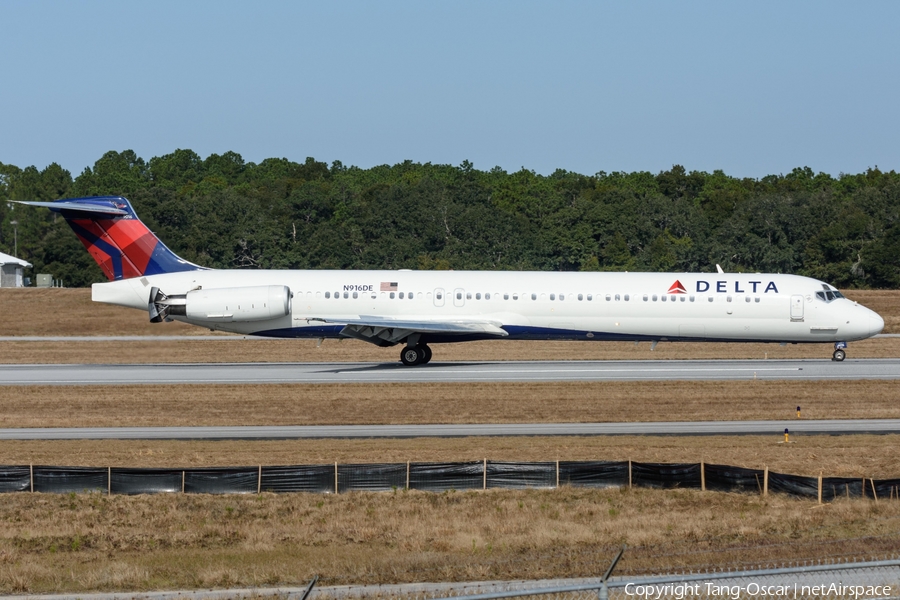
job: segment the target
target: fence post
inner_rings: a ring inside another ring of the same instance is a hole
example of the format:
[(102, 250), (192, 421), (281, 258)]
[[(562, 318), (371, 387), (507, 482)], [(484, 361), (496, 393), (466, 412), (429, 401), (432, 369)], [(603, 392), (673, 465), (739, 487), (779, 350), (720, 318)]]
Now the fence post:
[(873, 494), (873, 497), (877, 504), (878, 501), (876, 489), (874, 483), (874, 479), (871, 478), (869, 479)]
[(263, 466), (259, 465), (258, 478), (257, 494), (261, 494), (261, 483), (262, 467)]
[(630, 490), (632, 487), (632, 462), (630, 459), (628, 462), (628, 486)]
[(861, 493), (861, 497), (864, 498), (866, 497), (865, 484), (866, 478), (864, 477), (862, 478)]
[(483, 462), (483, 490), (486, 490), (487, 474), (487, 459), (485, 458)]
[(108, 479), (107, 484), (108, 482), (107, 490), (107, 494), (111, 496), (111, 467), (108, 467)]
[(33, 464), (30, 464), (29, 470), (30, 478), (30, 492), (33, 493), (34, 491), (34, 483), (33, 468)]
[(406, 488), (404, 489), (409, 490), (410, 488), (410, 461), (407, 461), (406, 480)]
[(767, 496), (768, 494), (768, 482), (769, 476), (768, 478), (769, 471), (767, 466), (765, 466), (764, 473), (764, 475), (763, 496)]
[(556, 488), (560, 488), (560, 477), (559, 464), (559, 460), (557, 460), (556, 463)]
[(184, 493), (185, 493), (185, 472), (183, 469), (182, 474), (182, 481), (181, 492)]
[(705, 469), (705, 465), (704, 461), (701, 461), (700, 465), (701, 487), (701, 491), (706, 491)]
[(820, 473), (818, 477), (818, 504), (822, 504), (823, 484), (823, 478), (821, 470)]
[(335, 464), (334, 479), (334, 486), (336, 496), (339, 492), (338, 475), (338, 463), (336, 460)]

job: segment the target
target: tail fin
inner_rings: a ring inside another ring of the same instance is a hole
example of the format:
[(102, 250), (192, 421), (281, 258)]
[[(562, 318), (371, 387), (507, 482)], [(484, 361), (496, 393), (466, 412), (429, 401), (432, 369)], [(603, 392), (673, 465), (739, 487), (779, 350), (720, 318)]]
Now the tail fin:
[(45, 207), (62, 215), (110, 281), (154, 274), (205, 269), (179, 257), (170, 250), (139, 220), (128, 200), (122, 197), (111, 196), (67, 199), (50, 202), (21, 201), (21, 204)]

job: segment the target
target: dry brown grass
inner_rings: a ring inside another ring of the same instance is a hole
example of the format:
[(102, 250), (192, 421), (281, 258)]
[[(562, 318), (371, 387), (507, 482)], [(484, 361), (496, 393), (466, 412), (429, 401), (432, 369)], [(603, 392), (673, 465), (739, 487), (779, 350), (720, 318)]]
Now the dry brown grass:
[(865, 477), (880, 479), (900, 477), (900, 466), (892, 449), (900, 443), (899, 435), (855, 435), (851, 436), (791, 435), (791, 444), (784, 444), (780, 431), (774, 431), (769, 436), (604, 436), (425, 438), (399, 439), (289, 440), (228, 441), (114, 440), (0, 441), (0, 464), (27, 464), (72, 466), (184, 468), (188, 467), (351, 463), (446, 462), (490, 460), (511, 461), (596, 460), (631, 460), (639, 462), (703, 462), (763, 469), (767, 466), (774, 471), (811, 476), (823, 473), (827, 476)]
[(221, 497), (177, 494), (137, 497), (86, 495), (9, 494), (0, 498), (0, 593), (286, 585), (303, 583), (316, 573), (323, 584), (372, 583), (598, 576), (621, 543), (630, 546), (616, 573), (620, 574), (837, 556), (882, 554), (897, 549), (900, 522), (900, 501), (841, 500), (824, 506), (788, 498), (676, 490), (589, 490), (564, 488), (557, 490), (462, 492), (439, 494), (408, 492), (330, 496), (298, 494)]
[(590, 422), (746, 420), (796, 419), (795, 406), (800, 405), (806, 419), (900, 418), (897, 381), (756, 381), (738, 382), (663, 382), (461, 383), (403, 384), (292, 384), (260, 385), (0, 386), (0, 427), (62, 427), (374, 424)]

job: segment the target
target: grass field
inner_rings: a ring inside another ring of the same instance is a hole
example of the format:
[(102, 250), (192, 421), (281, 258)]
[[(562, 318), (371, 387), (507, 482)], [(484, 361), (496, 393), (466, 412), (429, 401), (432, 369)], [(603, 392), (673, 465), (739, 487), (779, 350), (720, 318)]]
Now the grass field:
[(849, 555), (870, 556), (894, 552), (900, 542), (900, 501), (841, 500), (823, 505), (781, 497), (675, 490), (618, 489), (594, 490), (563, 488), (552, 490), (426, 493), (408, 492), (333, 495), (273, 494), (224, 497), (176, 494), (141, 497), (86, 495), (12, 494), (0, 499), (0, 593), (281, 585), (300, 584), (318, 573), (322, 584), (376, 583), (598, 576), (621, 544), (630, 546), (616, 574), (754, 564)]
[(330, 384), (63, 386), (0, 386), (0, 427), (178, 426), (469, 423), (601, 422), (648, 421), (769, 420), (795, 419), (798, 404), (805, 419), (900, 418), (899, 382), (888, 380), (862, 381), (772, 381), (751, 380), (740, 382), (707, 381), (687, 382), (648, 381), (643, 382)]
[(639, 462), (702, 462), (762, 469), (767, 466), (774, 471), (796, 475), (862, 477), (881, 479), (900, 477), (896, 454), (892, 449), (900, 446), (900, 435), (807, 436), (792, 435), (790, 444), (784, 444), (780, 431), (774, 431), (769, 436), (632, 436), (482, 437), (385, 439), (221, 441), (210, 440), (176, 441), (171, 440), (9, 441), (0, 442), (0, 464), (120, 467), (189, 467), (391, 462), (441, 462), (490, 460), (509, 461), (599, 460), (631, 460)]

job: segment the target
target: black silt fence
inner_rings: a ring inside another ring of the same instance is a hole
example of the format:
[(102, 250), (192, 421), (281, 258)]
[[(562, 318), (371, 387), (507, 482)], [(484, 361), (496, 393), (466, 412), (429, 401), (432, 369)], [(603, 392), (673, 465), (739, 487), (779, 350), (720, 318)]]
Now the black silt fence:
[(384, 463), (382, 464), (351, 464), (338, 466), (338, 491), (341, 493), (353, 491), (387, 491), (406, 488), (407, 478), (407, 463)]
[(195, 468), (184, 471), (184, 493), (224, 494), (239, 493), (257, 493), (259, 484), (259, 467), (241, 467), (237, 468), (225, 467), (218, 468)]
[(0, 493), (19, 492), (30, 491), (31, 483), (31, 469), (27, 466), (0, 466)]
[(410, 489), (435, 492), (454, 490), (483, 489), (484, 483), (484, 463), (479, 461), (466, 463), (410, 463), (409, 480)]
[(488, 461), (486, 471), (486, 488), (520, 489), (537, 488), (551, 488), (556, 487), (556, 462), (496, 462)]
[(784, 493), (799, 497), (818, 498), (818, 478), (778, 473), (770, 471), (768, 474), (768, 491)]
[(105, 468), (79, 467), (33, 466), (33, 488), (34, 492), (55, 493), (71, 493), (93, 492), (108, 493), (108, 478), (109, 470)]
[(636, 487), (645, 487), (666, 489), (677, 488), (694, 488), (699, 489), (701, 485), (700, 463), (645, 463), (631, 462), (631, 477), (632, 485)]
[(900, 499), (900, 479), (886, 479), (884, 480), (874, 480), (875, 493), (876, 493), (878, 499)]
[(864, 486), (868, 484), (868, 480), (864, 480), (860, 478), (828, 477), (822, 477), (822, 501), (832, 501), (839, 498), (858, 498), (864, 495)]
[(272, 466), (262, 468), (260, 487), (261, 491), (284, 493), (294, 492), (335, 493), (335, 466), (331, 464), (321, 464), (319, 465)]
[(182, 491), (183, 475), (184, 471), (179, 469), (135, 468), (111, 468), (110, 473), (110, 493), (128, 495), (162, 493), (173, 493)]
[(726, 465), (704, 464), (705, 485), (707, 490), (732, 492), (759, 493), (763, 491), (765, 474), (763, 470), (749, 469)]
[(595, 488), (628, 486), (628, 461), (559, 461), (559, 484), (580, 487), (588, 487)]

